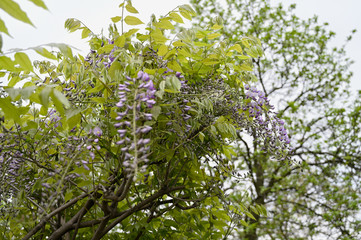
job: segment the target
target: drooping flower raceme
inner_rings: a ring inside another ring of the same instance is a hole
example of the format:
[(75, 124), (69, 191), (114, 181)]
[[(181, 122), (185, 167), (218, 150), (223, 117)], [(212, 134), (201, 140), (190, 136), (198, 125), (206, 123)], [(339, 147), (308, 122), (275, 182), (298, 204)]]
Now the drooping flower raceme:
[(120, 159), (125, 170), (131, 175), (135, 177), (138, 170), (140, 167), (140, 171), (144, 171), (147, 167), (149, 146), (150, 139), (145, 137), (153, 128), (145, 123), (153, 118), (150, 110), (156, 102), (155, 99), (155, 94), (156, 90), (153, 83), (148, 74), (142, 71), (139, 71), (136, 78), (126, 77), (126, 81), (118, 86), (118, 102), (115, 104), (118, 109), (115, 126), (117, 129), (118, 136), (115, 143), (119, 146), (121, 153)]

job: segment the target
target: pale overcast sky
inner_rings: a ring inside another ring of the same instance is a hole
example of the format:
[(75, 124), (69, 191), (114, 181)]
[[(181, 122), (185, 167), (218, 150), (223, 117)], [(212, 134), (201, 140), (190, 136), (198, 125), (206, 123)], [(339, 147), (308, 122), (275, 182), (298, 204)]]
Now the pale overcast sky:
[[(81, 54), (86, 54), (88, 49), (86, 41), (80, 39), (80, 33), (68, 33), (64, 28), (64, 23), (67, 18), (73, 17), (82, 21), (96, 33), (100, 33), (102, 28), (107, 29), (111, 17), (122, 15), (118, 6), (122, 1), (116, 0), (44, 0), (50, 11), (46, 11), (42, 9), (34, 7), (30, 1), (19, 0), (36, 27), (36, 29), (28, 25), (21, 23), (6, 16), (2, 10), (0, 10), (0, 16), (6, 23), (13, 38), (2, 35), (4, 40), (3, 51), (13, 48), (25, 48), (53, 42), (66, 43), (82, 50)], [(356, 61), (352, 68), (354, 75), (352, 79), (352, 85), (353, 89), (361, 89), (361, 16), (360, 12), (361, 6), (361, 0), (271, 0), (271, 4), (275, 5), (281, 2), (287, 5), (293, 3), (297, 3), (296, 14), (302, 18), (307, 18), (315, 15), (319, 15), (319, 22), (330, 22), (329, 28), (337, 34), (335, 40), (331, 43), (335, 46), (341, 46), (346, 38), (353, 29), (359, 29), (352, 41), (346, 49), (349, 57)], [(163, 15), (174, 8), (179, 5), (188, 3), (188, 0), (133, 0), (133, 5), (137, 8), (140, 13), (139, 17), (144, 22), (148, 22), (151, 14)]]

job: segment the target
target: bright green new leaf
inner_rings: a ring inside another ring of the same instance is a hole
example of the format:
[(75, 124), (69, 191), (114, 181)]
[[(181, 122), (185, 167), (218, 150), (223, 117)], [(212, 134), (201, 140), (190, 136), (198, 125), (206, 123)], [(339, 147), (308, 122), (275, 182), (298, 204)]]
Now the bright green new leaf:
[(0, 107), (6, 116), (7, 118), (12, 119), (16, 122), (20, 122), (20, 115), (17, 109), (11, 102), (11, 98), (9, 97), (5, 98), (0, 98)]
[(204, 142), (204, 137), (205, 137), (204, 133), (200, 132), (198, 136), (202, 143)]
[(189, 5), (187, 4), (186, 4), (179, 6), (179, 9), (182, 10), (189, 12), (191, 15), (195, 16), (196, 14), (196, 13), (193, 8)]
[(241, 219), (240, 222), (243, 226), (248, 227), (248, 223)]
[(235, 50), (239, 53), (243, 53), (242, 47), (238, 44), (236, 44), (234, 45), (228, 49), (228, 51)]
[(76, 126), (81, 122), (81, 113), (80, 115), (79, 113), (71, 117), (67, 117), (68, 121), (67, 119), (67, 123), (70, 130), (71, 129), (75, 127)]
[(159, 106), (154, 106), (151, 110), (152, 116), (156, 121), (161, 112), (161, 107)]
[(90, 29), (86, 27), (84, 27), (82, 33), (81, 37), (82, 35), (82, 39), (89, 37), (89, 36), (91, 33)]
[(64, 106), (68, 108), (69, 106), (70, 108), (70, 104), (68, 100), (63, 93), (62, 93), (56, 89), (53, 89), (53, 91), (54, 97), (58, 99)]
[(163, 20), (158, 21), (160, 22), (154, 23), (154, 26), (165, 29), (174, 29), (174, 27), (172, 23), (169, 20), (165, 19), (161, 19)]
[[(1, 19), (0, 20), (0, 32), (3, 32), (6, 33), (9, 37), (10, 35), (6, 26), (5, 25), (4, 21)], [(1, 46), (0, 49), (1, 51)]]
[(236, 57), (241, 60), (246, 60), (251, 58), (251, 57), (244, 55), (237, 55)]
[(211, 29), (216, 30), (222, 29), (223, 27), (223, 26), (216, 24), (212, 26)]
[(51, 92), (51, 88), (49, 87), (45, 87), (40, 93), (39, 95), (41, 104), (46, 108), (48, 108), (49, 102), (49, 97)]
[(8, 85), (9, 87), (13, 87), (22, 79), (18, 76), (13, 76), (9, 82)]
[(207, 34), (207, 38), (211, 40), (212, 39), (214, 39), (222, 35), (221, 33), (212, 33), (208, 35)]
[(27, 23), (34, 26), (32, 22), (30, 20), (27, 15), (20, 7), (17, 3), (11, 0), (1, 0), (0, 3), (0, 8), (2, 9), (11, 16), (18, 20), (23, 21), (21, 22)]
[(48, 10), (47, 6), (45, 4), (42, 0), (28, 0), (30, 1), (36, 5), (37, 6), (42, 8), (46, 10)]
[(158, 49), (158, 54), (159, 56), (163, 56), (169, 51), (167, 46), (165, 45), (161, 45)]
[(64, 26), (69, 32), (73, 32), (80, 28), (81, 26), (81, 22), (78, 20), (74, 18), (70, 18), (66, 20)]
[(28, 87), (22, 88), (20, 93), (23, 99), (29, 99), (29, 97), (35, 92), (33, 91), (37, 88), (34, 86), (30, 86)]
[(16, 63), (20, 64), (21, 68), (25, 70), (26, 71), (33, 71), (33, 66), (29, 58), (25, 53), (19, 52), (15, 54), (15, 59)]
[(184, 23), (183, 19), (182, 18), (179, 14), (175, 12), (171, 12), (169, 15), (173, 21), (174, 21), (178, 23)]
[(130, 29), (128, 32), (124, 33), (125, 38), (126, 37), (130, 37), (134, 34), (140, 30), (137, 28), (133, 28), (135, 29)]
[(126, 24), (131, 25), (137, 25), (144, 24), (139, 18), (132, 16), (126, 16), (124, 20)]
[(175, 47), (185, 46), (187, 44), (184, 43), (180, 40), (174, 42), (171, 44)]
[(181, 67), (176, 60), (174, 60), (170, 62), (169, 61), (168, 66), (169, 68), (178, 72), (183, 72)]
[(36, 51), (36, 52), (44, 57), (54, 60), (57, 60), (56, 56), (54, 55), (45, 48), (39, 47), (33, 49)]
[(252, 67), (249, 66), (245, 64), (241, 64), (240, 67), (241, 70), (248, 71), (253, 71)]
[(189, 13), (189, 12), (182, 10), (180, 10), (180, 14), (185, 18), (189, 20), (192, 20), (192, 17)]
[(245, 214), (250, 218), (254, 220), (256, 220), (254, 216), (249, 212), (246, 211)]
[(117, 17), (113, 17), (111, 18), (112, 22), (116, 23), (120, 21), (122, 18), (121, 16), (115, 16)]
[(140, 12), (137, 11), (137, 9), (135, 9), (132, 5), (128, 4), (127, 3), (126, 7), (125, 7), (128, 12), (136, 14)]
[(14, 67), (15, 63), (8, 57), (4, 56), (0, 56), (0, 69), (4, 69), (10, 71), (14, 71), (15, 69)]
[(72, 52), (71, 48), (66, 44), (60, 43), (49, 43), (51, 44), (46, 44), (47, 46), (56, 47), (58, 48), (65, 57), (72, 59), (74, 58)]

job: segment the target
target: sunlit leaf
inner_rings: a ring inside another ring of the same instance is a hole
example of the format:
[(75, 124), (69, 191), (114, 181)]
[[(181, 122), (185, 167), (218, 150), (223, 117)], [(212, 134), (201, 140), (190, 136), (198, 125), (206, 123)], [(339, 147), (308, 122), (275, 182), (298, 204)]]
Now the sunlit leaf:
[(171, 12), (169, 15), (173, 21), (174, 21), (178, 23), (184, 23), (183, 19), (182, 18), (179, 14), (175, 12)]
[(46, 10), (48, 10), (47, 6), (45, 4), (42, 0), (28, 0), (32, 2), (37, 6), (40, 7)]
[(132, 16), (126, 16), (124, 20), (126, 24), (131, 25), (137, 25), (144, 24), (139, 18)]
[(111, 20), (115, 23), (119, 22), (122, 18), (121, 16), (115, 16), (117, 17), (112, 17)]
[(0, 8), (2, 9), (11, 16), (15, 18), (16, 19), (28, 24), (33, 25), (32, 23), (25, 12), (23, 11), (17, 3), (11, 0), (1, 0), (0, 3)]
[(21, 68), (27, 71), (33, 71), (33, 67), (31, 62), (29, 58), (25, 53), (19, 52), (15, 54), (15, 59), (16, 63), (20, 64)]
[(137, 9), (135, 9), (132, 5), (128, 4), (127, 3), (126, 7), (125, 7), (128, 12), (136, 14), (140, 12), (137, 11)]
[(54, 55), (45, 48), (39, 47), (33, 49), (36, 51), (36, 52), (44, 57), (54, 60), (57, 60), (56, 56)]
[[(0, 32), (3, 32), (6, 33), (9, 37), (10, 35), (6, 26), (5, 25), (4, 21), (1, 19), (0, 20)], [(1, 46), (0, 49), (1, 51)]]

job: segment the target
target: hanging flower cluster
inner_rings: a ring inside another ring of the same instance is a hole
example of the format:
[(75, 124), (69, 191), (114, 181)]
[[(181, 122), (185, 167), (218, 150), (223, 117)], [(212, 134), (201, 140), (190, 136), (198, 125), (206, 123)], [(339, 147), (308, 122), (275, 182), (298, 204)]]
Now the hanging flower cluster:
[[(107, 68), (109, 68), (114, 61), (116, 57), (114, 52), (119, 48), (115, 46), (114, 47), (109, 53), (105, 53), (99, 54), (94, 50), (90, 50), (90, 52), (86, 58), (85, 57), (85, 61), (92, 65), (94, 64), (97, 67), (99, 67), (99, 63), (101, 63)], [(108, 39), (108, 44), (114, 44), (114, 40), (112, 40)], [(103, 48), (104, 44), (104, 40), (101, 45)]]
[(290, 144), (290, 140), (288, 136), (287, 131), (284, 127), (284, 122), (275, 116), (267, 116), (264, 111), (264, 109), (274, 110), (274, 106), (270, 105), (269, 99), (265, 96), (264, 92), (259, 90), (255, 86), (251, 87), (246, 84), (245, 89), (247, 90), (246, 95), (246, 99), (252, 100), (246, 104), (247, 105), (243, 107), (243, 111), (248, 111), (250, 117), (254, 117), (258, 124), (265, 127), (265, 131), (266, 129), (268, 141), (272, 138), (272, 128), (279, 140), (286, 144)]
[(126, 81), (118, 87), (119, 92), (118, 93), (119, 101), (115, 104), (118, 109), (116, 120), (117, 122), (113, 125), (117, 128), (118, 138), (116, 142), (119, 146), (121, 153), (122, 165), (128, 173), (133, 174), (134, 178), (140, 164), (140, 171), (144, 171), (147, 167), (149, 147), (147, 146), (150, 142), (150, 139), (145, 136), (151, 131), (153, 127), (143, 124), (147, 121), (151, 121), (152, 117), (150, 110), (156, 102), (155, 99), (155, 94), (156, 90), (153, 83), (148, 74), (141, 71), (139, 71), (136, 78), (126, 77)]

